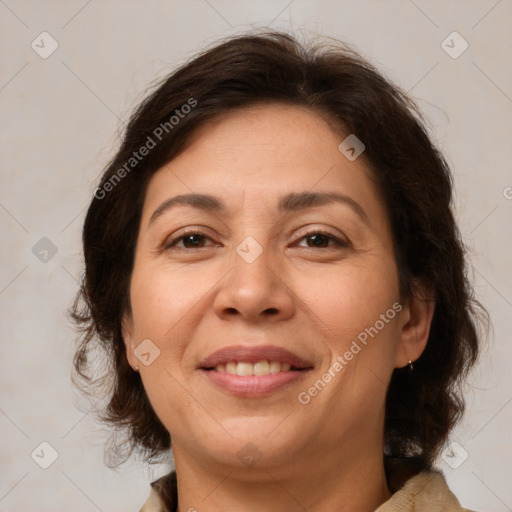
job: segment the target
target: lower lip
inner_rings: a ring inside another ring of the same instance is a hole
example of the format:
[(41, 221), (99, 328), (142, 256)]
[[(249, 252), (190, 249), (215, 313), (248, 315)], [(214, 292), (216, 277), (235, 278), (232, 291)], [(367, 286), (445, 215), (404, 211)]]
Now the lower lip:
[(222, 389), (234, 395), (242, 397), (260, 397), (267, 396), (274, 392), (303, 378), (308, 370), (303, 370), (283, 372), (261, 376), (242, 376), (230, 374), (226, 372), (220, 372), (213, 370), (202, 370), (213, 383)]

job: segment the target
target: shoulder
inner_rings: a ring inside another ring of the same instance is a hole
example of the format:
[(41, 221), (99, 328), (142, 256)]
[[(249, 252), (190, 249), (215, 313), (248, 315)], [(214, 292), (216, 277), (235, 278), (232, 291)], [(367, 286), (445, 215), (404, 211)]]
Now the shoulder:
[(177, 507), (177, 483), (175, 470), (155, 480), (151, 484), (151, 490), (147, 499), (140, 510), (140, 512), (175, 512)]
[[(375, 512), (476, 512), (462, 507), (456, 497), (450, 490), (442, 473), (435, 470), (421, 472), (407, 479), (391, 498), (379, 507)], [(172, 471), (151, 483), (151, 491), (148, 498), (139, 512), (176, 512), (177, 502), (177, 487), (176, 472)]]
[(407, 480), (401, 488), (386, 502), (379, 507), (375, 512), (391, 512), (395, 511), (408, 512), (473, 512), (463, 508), (458, 500), (450, 490), (442, 473), (435, 470), (429, 471), (423, 471)]

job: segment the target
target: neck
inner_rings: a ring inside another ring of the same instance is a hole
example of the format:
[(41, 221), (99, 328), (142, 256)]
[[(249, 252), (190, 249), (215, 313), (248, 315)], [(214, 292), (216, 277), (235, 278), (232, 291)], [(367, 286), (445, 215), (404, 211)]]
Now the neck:
[(327, 510), (349, 512), (373, 511), (392, 496), (387, 485), (381, 448), (357, 454), (357, 459), (353, 458), (354, 453), (343, 452), (343, 457), (332, 455), (320, 457), (316, 460), (307, 459), (290, 467), (279, 466), (260, 468), (256, 466), (249, 470), (224, 466), (201, 464), (195, 459), (182, 456), (179, 449), (174, 447), (178, 485), (179, 505), (178, 512), (198, 511), (203, 512), (217, 512), (221, 510), (236, 510), (242, 512), (254, 512), (264, 510), (269, 512), (294, 511), (322, 512)]

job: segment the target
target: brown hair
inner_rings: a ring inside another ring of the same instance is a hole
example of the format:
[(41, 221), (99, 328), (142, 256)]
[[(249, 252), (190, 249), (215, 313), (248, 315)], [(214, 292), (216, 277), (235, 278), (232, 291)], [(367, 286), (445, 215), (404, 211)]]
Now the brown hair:
[[(89, 207), (82, 232), (86, 272), (70, 314), (83, 331), (74, 361), (74, 382), (84, 390), (107, 392), (108, 404), (99, 416), (124, 438), (112, 438), (113, 453), (124, 459), (137, 447), (151, 460), (170, 448), (170, 435), (152, 409), (139, 376), (128, 364), (121, 332), (122, 314), (130, 310), (129, 286), (145, 190), (152, 175), (185, 148), (197, 128), (221, 113), (263, 102), (277, 102), (306, 107), (337, 121), (339, 126), (356, 135), (365, 145), (364, 157), (388, 211), (391, 224), (402, 298), (411, 298), (415, 292), (412, 278), (421, 278), (433, 290), (435, 310), (427, 346), (410, 373), (407, 368), (394, 370), (387, 395), (385, 426), (385, 455), (392, 457), (416, 456), (421, 467), (429, 467), (464, 409), (461, 384), (478, 355), (478, 318), (487, 318), (484, 309), (476, 300), (466, 274), (465, 250), (451, 210), (452, 178), (445, 160), (431, 142), (416, 104), (348, 46), (339, 42), (306, 47), (288, 35), (274, 31), (233, 37), (200, 54), (166, 78), (139, 106), (129, 121), (120, 149), (105, 170)], [(97, 376), (93, 370), (95, 340), (106, 355), (106, 366)]]

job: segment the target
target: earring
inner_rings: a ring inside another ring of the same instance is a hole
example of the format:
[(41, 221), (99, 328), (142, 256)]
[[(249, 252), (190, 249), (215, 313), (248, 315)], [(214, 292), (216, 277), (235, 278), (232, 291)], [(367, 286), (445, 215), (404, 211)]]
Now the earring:
[(137, 372), (139, 371), (139, 367), (137, 366), (136, 366), (132, 369)]
[(408, 361), (409, 365), (409, 372), (412, 372), (414, 368), (413, 367), (412, 361), (410, 360)]

